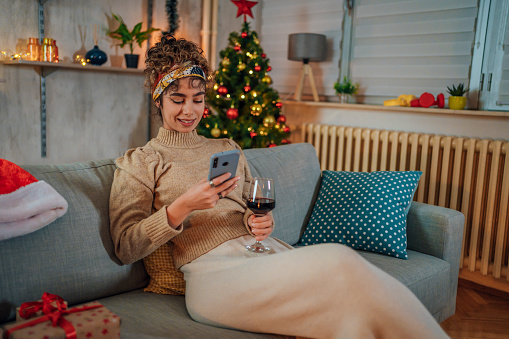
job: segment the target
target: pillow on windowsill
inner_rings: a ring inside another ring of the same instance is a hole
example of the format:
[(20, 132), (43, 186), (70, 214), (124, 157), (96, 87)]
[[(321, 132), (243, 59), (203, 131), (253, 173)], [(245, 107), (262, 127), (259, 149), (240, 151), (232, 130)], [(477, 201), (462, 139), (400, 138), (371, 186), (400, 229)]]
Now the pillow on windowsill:
[(321, 188), (309, 222), (300, 240), (300, 244), (305, 245), (324, 243), (341, 243), (356, 249), (375, 252), (403, 259), (408, 259), (407, 251), (406, 222), (408, 212), (422, 172), (416, 171), (345, 172), (323, 171)]

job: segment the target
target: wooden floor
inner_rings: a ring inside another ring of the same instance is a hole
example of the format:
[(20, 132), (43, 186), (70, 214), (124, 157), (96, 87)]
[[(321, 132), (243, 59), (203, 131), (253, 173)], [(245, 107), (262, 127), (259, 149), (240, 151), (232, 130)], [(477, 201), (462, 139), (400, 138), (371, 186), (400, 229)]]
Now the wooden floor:
[(489, 339), (509, 338), (509, 294), (503, 292), (488, 290), (482, 287), (460, 280), (458, 287), (456, 314), (443, 322), (441, 326), (452, 339), (472, 339), (476, 338)]

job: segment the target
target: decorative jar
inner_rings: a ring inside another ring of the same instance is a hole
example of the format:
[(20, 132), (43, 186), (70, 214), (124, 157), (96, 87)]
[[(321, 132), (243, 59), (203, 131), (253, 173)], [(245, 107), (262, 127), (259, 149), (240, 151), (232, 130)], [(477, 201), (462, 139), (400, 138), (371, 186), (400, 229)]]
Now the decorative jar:
[(55, 62), (54, 59), (55, 56), (54, 51), (53, 39), (49, 38), (44, 38), (42, 48), (42, 54), (40, 60), (41, 61), (51, 62)]
[(27, 60), (34, 61), (40, 61), (41, 47), (39, 43), (39, 39), (37, 38), (29, 38), (29, 41), (27, 45)]

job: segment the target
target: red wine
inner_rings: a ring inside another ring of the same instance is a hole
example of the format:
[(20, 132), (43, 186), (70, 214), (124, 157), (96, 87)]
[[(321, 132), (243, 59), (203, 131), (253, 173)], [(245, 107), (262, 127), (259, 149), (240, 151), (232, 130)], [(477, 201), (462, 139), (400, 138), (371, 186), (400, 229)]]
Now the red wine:
[(259, 214), (263, 215), (269, 212), (275, 208), (275, 201), (274, 199), (262, 198), (257, 198), (253, 199), (248, 199), (247, 203), (247, 207), (256, 214)]

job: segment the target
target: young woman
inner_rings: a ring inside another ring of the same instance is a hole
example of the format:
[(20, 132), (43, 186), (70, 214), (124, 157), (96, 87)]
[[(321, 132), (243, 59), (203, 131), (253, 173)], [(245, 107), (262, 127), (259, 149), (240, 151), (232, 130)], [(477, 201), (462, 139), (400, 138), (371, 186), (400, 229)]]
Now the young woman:
[[(257, 218), (246, 207), (245, 203), (251, 177), (246, 158), (241, 154), (236, 176), (231, 179), (228, 173), (210, 181), (206, 181), (210, 156), (215, 153), (240, 148), (234, 141), (227, 139), (208, 139), (197, 134), (196, 130), (205, 109), (205, 94), (211, 70), (199, 47), (192, 42), (164, 35), (161, 40), (147, 52), (146, 81), (163, 122), (158, 135), (144, 146), (130, 150), (116, 161), (117, 167), (110, 197), (111, 232), (117, 255), (126, 264), (142, 259), (151, 279), (146, 291), (167, 294), (185, 294), (187, 309), (194, 320), (211, 325), (257, 332), (274, 333), (314, 338), (443, 338), (447, 336), (421, 303), (404, 285), (369, 263), (348, 247), (336, 244), (315, 245), (296, 249), (270, 236), (274, 226), (272, 215)], [(259, 254), (246, 251), (245, 246), (253, 243), (253, 236), (272, 248), (271, 254)]]

